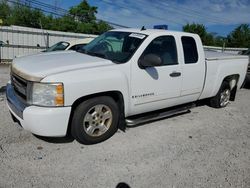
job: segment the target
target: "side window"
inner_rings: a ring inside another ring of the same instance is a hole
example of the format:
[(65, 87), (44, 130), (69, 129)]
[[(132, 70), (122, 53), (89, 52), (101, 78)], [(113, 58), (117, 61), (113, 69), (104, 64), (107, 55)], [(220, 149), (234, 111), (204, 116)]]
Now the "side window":
[(164, 65), (174, 65), (178, 64), (177, 55), (176, 45), (175, 38), (172, 36), (161, 36), (156, 38), (147, 46), (147, 47), (143, 53), (142, 56), (144, 56), (148, 54), (155, 54), (161, 57), (162, 60)]
[(198, 55), (196, 43), (194, 39), (195, 38), (189, 37), (185, 37), (187, 36), (181, 38), (181, 39), (183, 47), (184, 56), (185, 64), (192, 64), (197, 62), (198, 60)]
[(72, 50), (76, 51), (80, 49), (86, 45), (87, 44), (78, 44), (76, 45), (75, 45), (69, 48), (68, 50)]

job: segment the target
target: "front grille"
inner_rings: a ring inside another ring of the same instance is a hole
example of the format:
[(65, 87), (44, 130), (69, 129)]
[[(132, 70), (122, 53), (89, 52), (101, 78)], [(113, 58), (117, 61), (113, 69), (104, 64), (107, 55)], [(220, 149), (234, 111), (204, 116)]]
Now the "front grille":
[(11, 74), (11, 83), (14, 89), (16, 94), (20, 97), (26, 101), (27, 101), (27, 88), (28, 82), (24, 79), (14, 74)]

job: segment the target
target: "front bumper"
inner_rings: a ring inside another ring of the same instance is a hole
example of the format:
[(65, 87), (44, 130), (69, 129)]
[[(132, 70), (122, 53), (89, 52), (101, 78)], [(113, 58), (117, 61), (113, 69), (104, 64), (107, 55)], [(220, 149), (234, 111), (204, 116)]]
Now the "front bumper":
[(7, 105), (11, 113), (18, 121), (24, 129), (29, 131), (36, 135), (54, 137), (61, 137), (66, 135), (68, 126), (71, 109), (71, 107), (47, 107), (29, 106), (21, 101), (15, 94), (14, 90), (11, 84), (7, 84), (6, 92), (7, 100)]

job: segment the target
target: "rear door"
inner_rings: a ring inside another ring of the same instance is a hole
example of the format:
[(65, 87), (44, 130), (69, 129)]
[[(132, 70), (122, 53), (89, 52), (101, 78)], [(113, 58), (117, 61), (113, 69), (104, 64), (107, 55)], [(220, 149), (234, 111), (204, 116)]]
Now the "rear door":
[(199, 38), (198, 37), (186, 36), (182, 36), (181, 41), (183, 49), (183, 53), (182, 64), (183, 65), (182, 74), (183, 78), (182, 83), (181, 96), (189, 99), (190, 100), (185, 102), (187, 102), (197, 100), (203, 88), (205, 75), (205, 61), (203, 47), (201, 42)]

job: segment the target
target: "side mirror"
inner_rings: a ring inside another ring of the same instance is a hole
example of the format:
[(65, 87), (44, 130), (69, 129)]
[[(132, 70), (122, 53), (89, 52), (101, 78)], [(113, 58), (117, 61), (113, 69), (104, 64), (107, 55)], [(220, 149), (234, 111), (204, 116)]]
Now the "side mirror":
[(161, 66), (163, 63), (160, 57), (161, 56), (159, 56), (155, 54), (148, 54), (146, 55), (140, 59), (139, 59), (138, 63), (140, 68), (144, 69), (145, 68), (150, 67)]

